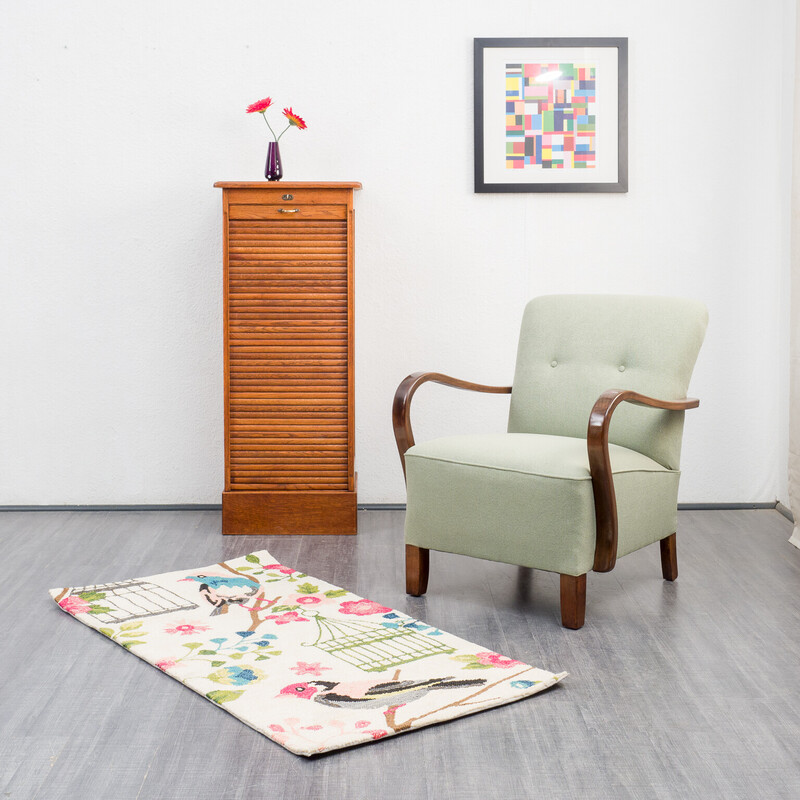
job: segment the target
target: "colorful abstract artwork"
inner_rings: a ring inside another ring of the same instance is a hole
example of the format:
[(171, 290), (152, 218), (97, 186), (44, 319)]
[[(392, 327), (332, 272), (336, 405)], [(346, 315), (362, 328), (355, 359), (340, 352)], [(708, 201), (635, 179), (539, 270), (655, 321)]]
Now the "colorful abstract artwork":
[(587, 63), (507, 63), (505, 72), (506, 144), (505, 163), (506, 169), (593, 169), (596, 165), (596, 65)]

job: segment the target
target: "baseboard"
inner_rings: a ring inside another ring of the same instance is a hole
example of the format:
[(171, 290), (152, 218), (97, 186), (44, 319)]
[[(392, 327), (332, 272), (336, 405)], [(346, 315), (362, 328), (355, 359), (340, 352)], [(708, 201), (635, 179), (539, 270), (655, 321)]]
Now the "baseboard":
[[(0, 513), (5, 512), (82, 511), (88, 512), (101, 511), (222, 511), (222, 504), (142, 504), (132, 505), (128, 504), (76, 505), (72, 504), (56, 505), (0, 505)], [(357, 510), (403, 511), (407, 508), (405, 504), (357, 504)]]
[(772, 502), (756, 503), (678, 503), (678, 510), (683, 511), (714, 510), (735, 510), (758, 509), (775, 509), (777, 505), (777, 501)]
[(790, 509), (780, 502), (776, 502), (776, 510), (789, 520), (790, 522), (794, 523), (794, 517), (792, 512)]
[[(790, 510), (776, 502), (754, 503), (678, 503), (678, 510), (685, 511), (714, 510), (770, 509), (776, 509), (785, 516), (792, 519)], [(359, 504), (359, 510), (405, 510), (406, 504)]]
[(221, 511), (221, 504), (138, 504), (134, 505), (122, 504), (106, 505), (0, 505), (0, 512), (58, 511), (186, 511)]
[[(221, 504), (145, 504), (71, 505), (0, 505), (0, 512), (70, 511), (221, 511)], [(776, 501), (760, 503), (678, 503), (678, 510), (685, 511), (765, 509), (775, 509), (789, 520), (794, 521), (791, 511), (781, 503)], [(359, 503), (357, 507), (359, 511), (404, 511), (407, 506), (403, 503)]]

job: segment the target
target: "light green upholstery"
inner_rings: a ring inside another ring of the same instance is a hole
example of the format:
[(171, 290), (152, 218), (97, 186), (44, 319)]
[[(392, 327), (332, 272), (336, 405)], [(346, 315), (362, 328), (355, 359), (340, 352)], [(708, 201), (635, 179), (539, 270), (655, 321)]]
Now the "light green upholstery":
[[(463, 554), (577, 576), (592, 569), (595, 547), (595, 514), (586, 440), (590, 410), (601, 393), (609, 389), (630, 389), (665, 401), (684, 398), (708, 320), (705, 308), (697, 302), (673, 298), (581, 295), (540, 297), (530, 302), (523, 317), (507, 434), (451, 436), (417, 444), (405, 452), (407, 487), (406, 542), (418, 547)], [(619, 523), (618, 557), (675, 533), (683, 413), (625, 405), (614, 411), (609, 440)]]
[[(529, 302), (522, 321), (508, 427), (509, 432), (544, 433), (585, 438), (590, 410), (600, 394), (607, 389), (631, 389), (658, 399), (677, 399), (686, 396), (692, 371), (705, 333), (708, 318), (705, 307), (699, 302), (677, 298), (600, 295), (544, 296)], [(684, 413), (641, 408), (626, 404), (615, 413), (609, 441), (642, 452), (670, 469), (679, 469)]]
[[(419, 547), (452, 552), (579, 576), (593, 568), (595, 533), (593, 494), (585, 439), (537, 434), (496, 434), (445, 437), (417, 445), (406, 452), (409, 500), (406, 523), (406, 541)], [(620, 525), (618, 556), (675, 532), (679, 472), (668, 470), (641, 453), (612, 445), (610, 450), (617, 494)], [(643, 495), (648, 503), (638, 502)]]

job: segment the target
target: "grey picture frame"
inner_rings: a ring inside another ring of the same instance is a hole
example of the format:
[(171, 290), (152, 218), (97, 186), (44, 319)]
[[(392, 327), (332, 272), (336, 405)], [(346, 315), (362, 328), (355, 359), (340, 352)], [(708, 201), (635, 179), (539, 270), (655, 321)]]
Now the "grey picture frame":
[[(628, 39), (623, 37), (559, 38), (474, 38), (474, 193), (533, 192), (628, 192)], [(592, 182), (585, 180), (583, 175), (576, 174), (573, 182), (570, 176), (559, 175), (560, 181), (549, 181), (547, 176), (541, 169), (536, 172), (535, 178), (529, 181), (521, 179), (516, 182), (488, 180), (486, 175), (484, 115), (485, 111), (485, 92), (484, 53), (490, 48), (510, 48), (530, 50), (531, 60), (535, 60), (537, 50), (542, 51), (547, 48), (575, 48), (576, 58), (588, 48), (607, 48), (616, 50), (617, 79), (616, 128), (616, 174), (613, 180)]]

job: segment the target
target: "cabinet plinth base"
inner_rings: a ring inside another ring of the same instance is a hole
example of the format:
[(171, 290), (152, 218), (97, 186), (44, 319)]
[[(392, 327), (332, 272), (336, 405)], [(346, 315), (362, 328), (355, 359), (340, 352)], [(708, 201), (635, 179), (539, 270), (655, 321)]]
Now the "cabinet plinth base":
[(267, 535), (276, 534), (351, 535), (357, 533), (357, 495), (355, 491), (293, 491), (272, 492), (230, 491), (222, 493), (222, 533), (226, 535)]

